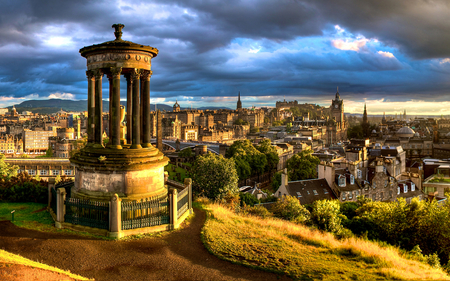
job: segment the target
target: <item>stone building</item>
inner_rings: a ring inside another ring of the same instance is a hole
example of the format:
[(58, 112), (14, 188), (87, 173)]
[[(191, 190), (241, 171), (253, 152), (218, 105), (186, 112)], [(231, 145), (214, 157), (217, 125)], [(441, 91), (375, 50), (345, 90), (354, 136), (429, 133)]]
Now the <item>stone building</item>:
[(23, 151), (26, 153), (44, 153), (49, 147), (49, 138), (55, 136), (56, 136), (56, 132), (52, 130), (53, 131), (32, 131), (28, 129), (24, 129), (23, 132)]

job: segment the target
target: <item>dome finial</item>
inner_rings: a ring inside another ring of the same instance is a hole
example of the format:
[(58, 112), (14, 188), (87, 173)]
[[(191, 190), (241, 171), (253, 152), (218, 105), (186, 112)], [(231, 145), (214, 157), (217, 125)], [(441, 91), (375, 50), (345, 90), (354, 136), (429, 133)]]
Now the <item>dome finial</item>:
[(115, 32), (114, 33), (116, 37), (116, 40), (122, 40), (121, 37), (123, 33), (122, 34), (122, 30), (125, 26), (125, 25), (118, 23), (120, 24), (114, 24), (113, 23), (112, 28), (115, 28)]

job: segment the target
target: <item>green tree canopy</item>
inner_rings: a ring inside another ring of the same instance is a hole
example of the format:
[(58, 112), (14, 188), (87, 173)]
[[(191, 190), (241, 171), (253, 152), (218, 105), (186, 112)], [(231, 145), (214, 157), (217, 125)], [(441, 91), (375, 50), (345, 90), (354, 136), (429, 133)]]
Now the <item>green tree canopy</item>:
[(363, 130), (362, 126), (358, 124), (358, 125), (353, 126), (348, 129), (347, 131), (347, 135), (349, 139), (355, 138), (356, 139), (362, 139), (364, 136)]
[(287, 161), (288, 176), (291, 181), (308, 179), (317, 178), (317, 166), (319, 165), (320, 161), (318, 157), (312, 156), (313, 150), (306, 150), (296, 154)]
[(8, 180), (12, 177), (16, 176), (19, 168), (18, 166), (12, 165), (7, 164), (4, 160), (6, 158), (4, 154), (0, 153), (0, 181), (3, 180)]
[(271, 171), (277, 168), (277, 166), (279, 162), (279, 157), (277, 151), (275, 147), (271, 145), (271, 141), (268, 139), (263, 139), (255, 148), (266, 156), (267, 164), (265, 167), (265, 171)]
[(195, 155), (191, 148), (189, 147), (187, 148), (186, 148), (180, 151), (178, 154), (179, 157), (189, 158), (194, 156)]
[(240, 180), (247, 178), (252, 174), (263, 173), (267, 164), (267, 160), (266, 156), (257, 149), (255, 147), (249, 140), (241, 140), (239, 141), (235, 141), (231, 147), (227, 150), (226, 155), (229, 158), (233, 158), (236, 163), (236, 168), (238, 172), (239, 178)]
[(219, 199), (228, 194), (229, 193), (237, 195), (239, 191), (237, 186), (238, 178), (235, 166), (235, 163), (233, 159), (227, 159), (220, 155), (216, 155), (211, 153), (198, 156), (195, 161), (192, 168), (191, 173), (193, 184), (193, 191), (199, 196), (204, 196), (211, 199)]

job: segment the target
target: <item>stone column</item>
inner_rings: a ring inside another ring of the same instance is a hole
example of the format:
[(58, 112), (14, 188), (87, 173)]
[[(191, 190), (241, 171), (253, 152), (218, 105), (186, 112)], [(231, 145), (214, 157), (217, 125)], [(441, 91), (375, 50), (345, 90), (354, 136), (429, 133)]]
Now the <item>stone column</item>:
[[(143, 84), (141, 79), (140, 84), (140, 116), (140, 124), (143, 124), (144, 121), (143, 116), (143, 104), (144, 106), (143, 99)], [(140, 133), (140, 140), (142, 141), (144, 137), (143, 136), (143, 131), (141, 128)], [(142, 71), (141, 69), (141, 75), (142, 73), (143, 69)]]
[(109, 140), (108, 144), (111, 144), (111, 139), (112, 139), (111, 135), (112, 119), (111, 117), (112, 113), (112, 99), (113, 87), (112, 74), (110, 73), (105, 74), (107, 75), (109, 87), (109, 104), (108, 125), (108, 129), (107, 131), (105, 127), (104, 130), (106, 131), (110, 141)]
[(110, 95), (111, 96), (110, 105), (110, 122), (111, 126), (109, 130), (110, 132), (110, 140), (108, 144), (108, 148), (118, 149), (122, 149), (120, 142), (120, 111), (120, 77), (122, 69), (121, 67), (111, 67), (112, 85), (112, 91)]
[(143, 122), (141, 127), (142, 127), (143, 134), (142, 147), (152, 147), (151, 143), (150, 128), (150, 77), (152, 73), (152, 71), (145, 70), (141, 76), (142, 78), (141, 83), (143, 84), (142, 91)]
[(126, 114), (127, 132), (127, 136), (126, 141), (127, 139), (127, 144), (130, 144), (132, 141), (131, 134), (132, 136), (132, 84), (133, 86), (131, 76), (130, 74), (126, 74), (125, 77), (126, 77), (127, 85), (127, 105)]
[(103, 72), (100, 68), (95, 71), (95, 107), (94, 124), (95, 124), (94, 128), (95, 134), (94, 147), (99, 148), (103, 148), (102, 139), (103, 128), (102, 123), (102, 82)]
[(177, 189), (174, 188), (169, 190), (171, 196), (169, 197), (171, 198), (170, 203), (171, 204), (170, 207), (171, 211), (170, 213), (171, 215), (170, 220), (175, 230), (178, 218), (178, 208), (177, 204), (178, 202)]
[(114, 238), (121, 238), (122, 225), (120, 224), (122, 223), (121, 218), (121, 200), (116, 193), (111, 197), (110, 204), (110, 208), (109, 221), (110, 227), (109, 232), (109, 237)]
[(94, 144), (95, 140), (95, 129), (94, 131), (95, 126), (94, 122), (95, 110), (95, 76), (93, 71), (86, 71), (86, 73), (88, 80), (88, 125), (87, 129), (88, 137), (88, 141), (87, 145), (89, 146)]
[(65, 188), (58, 188), (57, 191), (57, 212), (56, 217), (57, 215), (57, 220), (55, 223), (55, 227), (58, 228), (62, 228), (62, 223), (64, 222), (65, 208), (65, 203), (66, 193)]
[(142, 148), (140, 138), (140, 104), (139, 100), (140, 94), (140, 69), (134, 69), (131, 75), (132, 81), (133, 79), (132, 101), (132, 142), (131, 149), (138, 149)]

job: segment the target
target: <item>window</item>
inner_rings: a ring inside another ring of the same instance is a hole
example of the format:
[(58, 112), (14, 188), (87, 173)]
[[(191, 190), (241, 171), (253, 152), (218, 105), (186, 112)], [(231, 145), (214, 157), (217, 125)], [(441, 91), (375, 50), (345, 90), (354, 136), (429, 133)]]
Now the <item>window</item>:
[(72, 175), (72, 170), (64, 170), (64, 174), (67, 175)]
[(345, 201), (346, 199), (346, 194), (344, 191), (342, 194), (342, 200)]
[(404, 184), (403, 187), (404, 189), (404, 193), (407, 193), (408, 192), (408, 188), (407, 184)]
[(302, 197), (301, 193), (300, 192), (296, 192), (298, 197)]
[(327, 189), (324, 188), (324, 190), (323, 188), (324, 194), (328, 194), (329, 193)]
[(339, 176), (339, 186), (343, 187), (344, 185), (345, 187), (346, 183), (345, 176), (341, 176), (343, 175)]
[(40, 170), (40, 175), (43, 176), (48, 174), (48, 171), (46, 170)]
[(413, 183), (411, 183), (411, 191), (415, 191), (415, 184)]
[(358, 169), (357, 172), (357, 176), (359, 179), (362, 178), (362, 171)]
[(31, 176), (36, 175), (36, 170), (28, 170), (28, 174)]
[(350, 175), (350, 183), (353, 184), (354, 184), (354, 176), (352, 175)]
[(353, 193), (351, 192), (349, 192), (348, 197), (349, 200), (353, 198)]
[(59, 170), (52, 170), (52, 175), (59, 175)]
[(386, 175), (386, 168), (387, 167), (383, 166), (383, 171)]
[(307, 194), (310, 195), (310, 193), (307, 189)]
[(400, 193), (400, 186), (398, 186), (397, 194), (399, 195)]
[(314, 195), (318, 195), (318, 192), (315, 190), (313, 190)]

